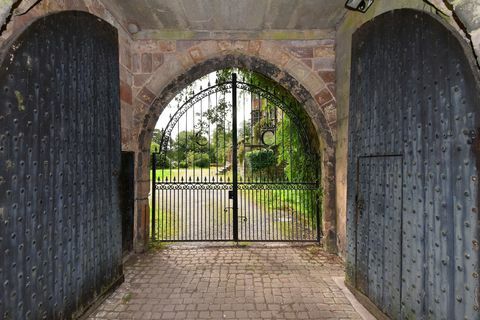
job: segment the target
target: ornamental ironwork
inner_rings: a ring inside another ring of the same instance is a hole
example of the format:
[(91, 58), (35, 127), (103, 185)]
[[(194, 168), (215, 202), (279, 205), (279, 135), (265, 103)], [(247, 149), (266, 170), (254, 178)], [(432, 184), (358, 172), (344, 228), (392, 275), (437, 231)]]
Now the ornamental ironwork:
[(320, 212), (319, 157), (312, 147), (311, 138), (307, 133), (308, 124), (299, 113), (303, 111), (300, 104), (279, 94), (280, 90), (238, 80), (233, 73), (231, 80), (210, 86), (193, 95), (180, 104), (166, 123), (161, 140), (159, 152), (152, 155), (152, 198), (151, 239), (161, 241), (320, 241)]

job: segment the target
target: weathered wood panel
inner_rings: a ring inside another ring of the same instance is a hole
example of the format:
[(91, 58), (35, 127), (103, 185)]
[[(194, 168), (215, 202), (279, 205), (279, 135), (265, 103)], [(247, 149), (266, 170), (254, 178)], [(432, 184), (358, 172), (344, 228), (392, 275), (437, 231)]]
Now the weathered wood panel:
[[(394, 319), (478, 319), (480, 299), (479, 271), (478, 162), (479, 143), (478, 131), (480, 127), (478, 109), (480, 102), (477, 69), (456, 36), (441, 23), (428, 14), (412, 10), (397, 10), (377, 17), (358, 30), (353, 36), (352, 74), (349, 131), (348, 208), (347, 231), (349, 236), (348, 251), (348, 275), (352, 282), (364, 266), (355, 263), (355, 254), (365, 249), (355, 241), (355, 232), (359, 232), (355, 223), (356, 211), (355, 199), (356, 195), (357, 161), (361, 156), (402, 155), (403, 187), (392, 195), (402, 198), (402, 277), (401, 310), (395, 305), (392, 310)], [(370, 250), (393, 246), (384, 238), (368, 244)], [(378, 306), (378, 291), (367, 293)], [(385, 193), (383, 202), (387, 204), (389, 196)]]
[(401, 272), (401, 244), (402, 200), (401, 196), (402, 180), (402, 156), (389, 156), (387, 157), (362, 157), (358, 159), (357, 202), (356, 223), (357, 227), (356, 242), (357, 246), (356, 261), (356, 286), (362, 293), (366, 295), (388, 315), (396, 315), (400, 310)]
[(120, 167), (119, 89), (118, 50), (116, 29), (90, 14), (79, 12), (64, 12), (38, 19), (4, 49), (0, 71), (0, 315), (1, 319), (59, 319), (68, 318), (91, 302), (122, 276), (121, 245), (121, 230), (118, 195), (118, 171)]

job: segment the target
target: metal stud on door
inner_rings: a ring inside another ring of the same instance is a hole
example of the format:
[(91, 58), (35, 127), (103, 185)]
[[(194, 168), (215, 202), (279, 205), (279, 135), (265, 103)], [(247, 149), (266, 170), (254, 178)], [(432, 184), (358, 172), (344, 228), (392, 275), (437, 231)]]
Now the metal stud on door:
[[(459, 39), (434, 16), (415, 10), (401, 9), (378, 16), (357, 30), (353, 36), (351, 96), (349, 115), (349, 155), (347, 205), (347, 230), (348, 238), (347, 269), (350, 280), (384, 312), (394, 319), (478, 319), (480, 310), (479, 247), (478, 149), (475, 140), (479, 122), (480, 89), (477, 65), (469, 54), (471, 49), (463, 47), (463, 39)], [(379, 265), (390, 265), (388, 270), (394, 272), (401, 270), (400, 297), (392, 273), (381, 275)], [(358, 199), (364, 200), (363, 221), (358, 222)], [(401, 188), (395, 189), (391, 182), (402, 179)], [(402, 161), (395, 159), (392, 155), (401, 156)], [(370, 216), (371, 223), (364, 223)]]

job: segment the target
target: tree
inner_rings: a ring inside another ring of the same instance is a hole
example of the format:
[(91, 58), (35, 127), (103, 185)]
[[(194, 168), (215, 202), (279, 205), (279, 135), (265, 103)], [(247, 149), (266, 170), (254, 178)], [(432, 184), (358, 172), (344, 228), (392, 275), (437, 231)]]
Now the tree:
[(228, 155), (232, 147), (232, 132), (229, 130), (225, 130), (224, 126), (217, 126), (214, 131), (213, 134), (211, 148), (211, 152), (213, 155), (212, 159), (219, 165), (223, 165), (227, 160)]
[(159, 145), (161, 144), (161, 140), (164, 132), (164, 129), (154, 129), (153, 132), (152, 142), (153, 142)]
[(160, 151), (159, 144), (153, 141), (151, 143), (151, 153), (158, 153)]
[[(276, 114), (278, 106), (275, 102), (268, 99), (261, 98), (258, 111), (263, 115), (253, 126), (240, 124), (239, 129), (239, 139), (251, 136), (249, 140), (255, 144), (262, 144), (261, 136), (264, 132), (264, 128), (275, 128), (273, 139), (275, 144), (270, 145), (270, 149), (274, 151), (276, 159), (276, 166), (279, 170), (283, 170), (286, 177), (290, 179), (294, 176), (305, 181), (316, 178), (316, 170), (314, 166), (311, 166), (312, 159), (308, 149), (307, 141), (301, 138), (302, 132), (306, 129), (308, 121), (307, 116), (301, 105), (295, 99), (287, 90), (270, 79), (258, 73), (239, 69), (228, 68), (223, 70), (217, 71), (216, 75), (219, 83), (231, 81), (232, 73), (237, 72), (241, 79), (248, 79), (244, 82), (252, 83), (257, 87), (263, 88), (281, 98), (282, 104), (288, 108), (289, 112), (282, 115), (281, 119), (277, 119)], [(247, 156), (247, 161), (260, 162), (264, 163), (270, 154), (265, 154), (253, 152)], [(295, 122), (287, 114), (295, 114), (296, 116)], [(258, 167), (254, 163), (253, 167)]]
[[(195, 165), (191, 159), (198, 157), (202, 154), (207, 154), (211, 148), (208, 138), (203, 135), (202, 132), (188, 131), (181, 131), (171, 145), (171, 147), (168, 153), (169, 157), (173, 163), (181, 167), (186, 167), (190, 166)], [(208, 161), (209, 164), (209, 158)]]

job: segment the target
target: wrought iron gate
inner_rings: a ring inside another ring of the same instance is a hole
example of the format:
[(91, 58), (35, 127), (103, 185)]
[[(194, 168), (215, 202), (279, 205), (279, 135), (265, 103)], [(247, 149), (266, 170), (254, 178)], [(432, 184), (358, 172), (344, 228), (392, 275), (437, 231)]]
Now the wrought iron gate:
[(302, 107), (289, 97), (279, 95), (280, 89), (262, 85), (261, 76), (245, 76), (243, 80), (237, 82), (237, 75), (233, 73), (230, 80), (220, 81), (195, 94), (179, 105), (163, 130), (160, 150), (152, 155), (152, 197), (151, 240), (167, 241), (320, 241), (320, 196), (318, 164), (319, 159), (308, 138), (306, 121), (301, 115)]

